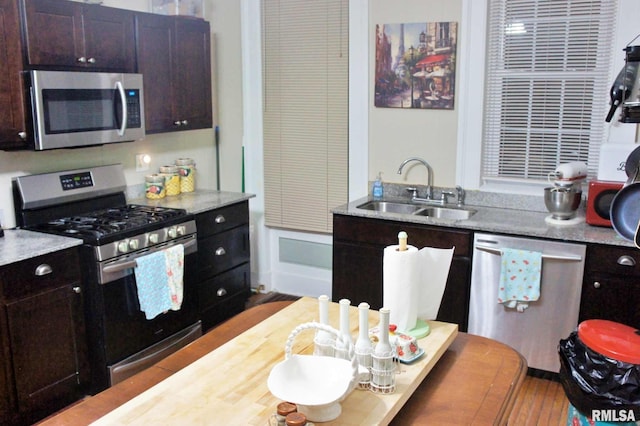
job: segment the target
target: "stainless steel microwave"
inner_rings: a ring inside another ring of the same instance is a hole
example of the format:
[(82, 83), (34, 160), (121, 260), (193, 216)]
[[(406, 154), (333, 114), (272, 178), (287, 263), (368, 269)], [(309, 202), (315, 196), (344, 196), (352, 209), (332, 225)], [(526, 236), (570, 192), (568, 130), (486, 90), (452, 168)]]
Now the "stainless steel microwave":
[(33, 70), (28, 73), (27, 84), (30, 92), (35, 150), (44, 150), (98, 145), (142, 139), (145, 135), (144, 113), (143, 79), (141, 74), (102, 73), (93, 72), (48, 71)]

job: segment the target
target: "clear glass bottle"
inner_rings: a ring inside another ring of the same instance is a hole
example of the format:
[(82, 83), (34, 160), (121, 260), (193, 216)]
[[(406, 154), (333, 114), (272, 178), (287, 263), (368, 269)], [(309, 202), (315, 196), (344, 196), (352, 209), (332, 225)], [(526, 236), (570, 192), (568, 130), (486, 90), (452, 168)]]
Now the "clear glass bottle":
[(367, 302), (363, 302), (358, 305), (359, 315), (359, 333), (355, 345), (355, 352), (359, 365), (367, 372), (361, 371), (359, 384), (359, 388), (364, 389), (368, 389), (370, 384), (371, 378), (372, 357), (373, 347), (372, 343), (369, 337), (369, 330), (368, 319), (370, 306)]
[[(315, 335), (314, 340), (314, 355), (327, 356), (333, 357), (335, 353), (335, 336), (328, 332), (322, 330), (318, 330)], [(327, 295), (322, 295), (318, 297), (319, 309), (319, 321), (321, 324), (329, 326), (329, 312), (328, 314), (329, 299)]]

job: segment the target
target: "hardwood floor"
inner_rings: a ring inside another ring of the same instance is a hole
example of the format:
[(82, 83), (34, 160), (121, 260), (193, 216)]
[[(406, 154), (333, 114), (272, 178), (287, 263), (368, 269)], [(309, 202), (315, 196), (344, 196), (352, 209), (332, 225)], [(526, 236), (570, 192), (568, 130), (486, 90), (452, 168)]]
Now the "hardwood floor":
[[(542, 378), (527, 376), (516, 400), (507, 424), (515, 426), (552, 425), (565, 426), (567, 419), (567, 411), (569, 402), (560, 383)], [(254, 294), (246, 305), (250, 306), (274, 300), (292, 300), (292, 296), (276, 294)]]
[(511, 414), (509, 418), (508, 424), (518, 426), (541, 425), (566, 425), (567, 419), (567, 411), (569, 402), (560, 383), (550, 380), (527, 376), (516, 400)]

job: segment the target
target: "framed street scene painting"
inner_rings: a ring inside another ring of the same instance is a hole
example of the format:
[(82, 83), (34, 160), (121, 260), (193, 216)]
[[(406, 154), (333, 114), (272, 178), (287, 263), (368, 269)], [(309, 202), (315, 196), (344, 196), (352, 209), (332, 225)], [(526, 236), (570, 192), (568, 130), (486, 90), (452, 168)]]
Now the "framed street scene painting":
[(376, 24), (375, 43), (376, 47), (375, 68), (375, 106), (391, 108), (438, 109), (453, 109), (455, 96), (457, 28), (457, 22), (429, 22), (425, 23)]

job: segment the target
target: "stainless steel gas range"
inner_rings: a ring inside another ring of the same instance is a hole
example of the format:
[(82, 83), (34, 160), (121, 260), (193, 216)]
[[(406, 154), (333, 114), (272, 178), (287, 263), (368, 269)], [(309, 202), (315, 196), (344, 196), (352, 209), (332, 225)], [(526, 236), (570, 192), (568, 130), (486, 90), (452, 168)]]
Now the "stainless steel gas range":
[[(201, 325), (198, 316), (194, 275), (197, 252), (196, 227), (194, 217), (183, 210), (127, 204), (125, 193), (126, 185), (122, 165), (112, 165), (18, 177), (12, 181), (17, 224), (25, 229), (83, 239), (80, 249), (83, 278), (82, 294), (84, 298), (85, 316), (92, 379), (90, 392), (98, 392), (144, 369), (202, 335)], [(176, 245), (183, 245), (183, 300), (178, 310), (169, 310), (151, 319), (147, 319), (141, 309), (134, 271), (142, 256), (169, 249)]]

